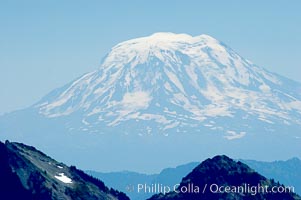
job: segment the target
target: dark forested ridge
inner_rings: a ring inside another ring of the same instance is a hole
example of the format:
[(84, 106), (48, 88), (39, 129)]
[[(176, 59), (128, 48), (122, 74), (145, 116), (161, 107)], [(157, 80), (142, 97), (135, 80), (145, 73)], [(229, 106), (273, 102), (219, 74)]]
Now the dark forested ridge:
[[(183, 178), (177, 190), (166, 194), (157, 194), (150, 198), (150, 200), (195, 200), (199, 199), (208, 200), (216, 200), (220, 199), (227, 200), (247, 200), (251, 199), (262, 200), (292, 200), (301, 199), (300, 197), (293, 193), (289, 192), (271, 192), (272, 188), (279, 188), (282, 190), (285, 186), (273, 180), (265, 178), (265, 177), (259, 174), (240, 161), (236, 162), (226, 156), (217, 156), (211, 159), (207, 159), (195, 168), (187, 176)], [(236, 188), (245, 186), (249, 187), (258, 185), (266, 187), (268, 192), (254, 192), (254, 190), (250, 191), (238, 192), (233, 191)], [(225, 189), (228, 185), (232, 191), (226, 192)], [(217, 191), (217, 186), (224, 189), (221, 191)]]
[(127, 200), (129, 199), (125, 194), (109, 188), (101, 181), (86, 174), (82, 171), (73, 166), (69, 167), (56, 161), (33, 147), (18, 143), (13, 143), (6, 141), (5, 144), (0, 141), (0, 199), (5, 200), (20, 199), (24, 200), (41, 199), (45, 200), (52, 199), (62, 199), (71, 200), (75, 199), (92, 200), (96, 199), (121, 200)]

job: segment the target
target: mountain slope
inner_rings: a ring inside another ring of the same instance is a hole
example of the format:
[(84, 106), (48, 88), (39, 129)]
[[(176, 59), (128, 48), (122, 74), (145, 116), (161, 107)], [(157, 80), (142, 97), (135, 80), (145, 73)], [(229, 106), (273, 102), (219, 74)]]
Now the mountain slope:
[[(208, 199), (212, 200), (219, 199), (230, 200), (237, 199), (235, 200), (256, 199), (261, 200), (265, 199), (267, 200), (301, 199), (300, 197), (287, 191), (285, 192), (271, 192), (273, 187), (278, 188), (284, 188), (284, 186), (271, 180), (267, 179), (254, 171), (246, 165), (240, 162), (236, 162), (225, 156), (217, 156), (215, 157), (204, 161), (185, 177), (183, 178), (181, 183), (175, 191), (165, 194), (154, 195), (150, 200), (166, 200), (170, 199), (175, 200), (184, 200)], [(258, 192), (258, 189), (243, 189), (245, 188), (258, 187), (258, 185), (263, 186), (268, 190)], [(216, 187), (219, 187), (221, 190), (217, 192)], [(228, 190), (224, 189), (227, 187), (232, 188)], [(236, 189), (240, 186), (243, 190)]]
[(32, 147), (19, 143), (11, 143), (7, 141), (5, 144), (0, 142), (0, 159), (1, 163), (0, 170), (0, 198), (4, 200), (15, 199), (64, 199), (112, 199), (110, 200), (119, 199), (128, 200), (129, 198), (125, 194), (106, 187), (103, 182), (89, 176), (83, 172), (75, 168), (74, 166), (70, 167), (56, 161)]
[(295, 186), (295, 192), (299, 194), (301, 194), (301, 160), (297, 158), (293, 158), (285, 161), (280, 161), (266, 162), (250, 160), (242, 160), (242, 162), (246, 164), (261, 174), (263, 174), (265, 177), (272, 178), (286, 185), (290, 185)]
[[(75, 162), (70, 158), (77, 155), (76, 165), (82, 168), (104, 171), (119, 171), (123, 170), (152, 172), (163, 168), (219, 154), (225, 154), (237, 157), (260, 160), (286, 159), (290, 157), (301, 157), (299, 149), (301, 145), (301, 84), (266, 70), (252, 63), (221, 42), (207, 35), (202, 35), (193, 37), (186, 34), (156, 33), (150, 36), (126, 41), (116, 45), (103, 59), (99, 68), (80, 77), (66, 85), (53, 91), (29, 108), (0, 116), (0, 139), (23, 142), (38, 147), (48, 154), (68, 163)], [(91, 163), (91, 159), (102, 155), (102, 159)], [(58, 138), (68, 142), (62, 143), (57, 142)], [(271, 148), (274, 151), (264, 151)]]
[[(174, 168), (168, 168), (164, 169), (158, 174), (150, 175), (132, 172), (125, 172), (103, 173), (91, 171), (86, 171), (93, 176), (105, 181), (109, 186), (117, 189), (120, 191), (124, 192), (133, 200), (145, 199), (150, 197), (156, 193), (158, 193), (158, 191), (151, 193), (144, 193), (143, 191), (139, 193), (127, 190), (130, 185), (135, 189), (139, 183), (146, 183), (147, 185), (156, 184), (160, 184), (171, 187), (181, 182), (182, 178), (186, 176), (190, 172), (197, 166), (201, 163), (198, 162), (193, 162), (181, 165)], [(294, 186), (295, 191), (297, 194), (301, 194), (301, 160), (297, 158), (293, 158), (285, 161), (280, 161), (266, 162), (251, 160), (238, 160), (245, 164), (246, 164), (257, 172), (266, 177), (274, 180), (289, 186)]]
[(109, 186), (117, 189), (125, 193), (129, 196), (131, 200), (136, 200), (147, 199), (158, 192), (147, 193), (143, 191), (137, 193), (138, 184), (145, 184), (149, 185), (156, 184), (161, 184), (165, 186), (173, 187), (176, 184), (181, 183), (182, 177), (189, 173), (193, 169), (200, 163), (194, 162), (186, 164), (178, 166), (174, 168), (166, 168), (162, 170), (159, 174), (151, 174), (151, 175), (134, 172), (110, 172), (104, 173), (93, 171), (87, 171), (85, 172), (99, 179), (104, 181)]
[(136, 193), (135, 189), (137, 185), (142, 183), (151, 184), (154, 178), (158, 176), (157, 174), (148, 175), (135, 172), (130, 172), (126, 171), (120, 172), (112, 172), (104, 173), (92, 171), (86, 171), (86, 173), (101, 180), (102, 180), (110, 187), (116, 188), (118, 190), (125, 193), (132, 200), (137, 200), (146, 199), (152, 196), (152, 194), (140, 193)]

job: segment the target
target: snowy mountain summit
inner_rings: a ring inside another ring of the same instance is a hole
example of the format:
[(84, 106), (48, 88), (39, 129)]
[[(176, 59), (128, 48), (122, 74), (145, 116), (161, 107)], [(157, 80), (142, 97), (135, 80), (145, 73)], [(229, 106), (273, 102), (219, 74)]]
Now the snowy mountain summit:
[(84, 75), (64, 86), (53, 91), (29, 108), (0, 116), (0, 139), (18, 141), (32, 145), (67, 163), (75, 164), (82, 168), (103, 171), (113, 171), (124, 170), (143, 171), (159, 169), (209, 157), (218, 154), (226, 154), (236, 158), (245, 158), (259, 160), (284, 159), (300, 156), (301, 136), (301, 84), (266, 70), (243, 58), (229, 47), (208, 35), (192, 36), (186, 34), (156, 33), (151, 36), (129, 40), (116, 45), (103, 59), (98, 69)]
[(259, 128), (265, 131), (277, 131), (275, 125), (289, 126), (294, 125), (301, 126), (301, 105), (300, 84), (270, 72), (258, 66), (243, 58), (230, 48), (217, 40), (207, 35), (202, 35), (194, 37), (186, 34), (162, 33), (156, 33), (151, 36), (129, 40), (116, 45), (103, 60), (99, 69), (93, 72), (86, 74), (62, 89), (56, 94), (45, 98), (35, 105), (41, 114), (50, 118), (66, 116), (80, 113), (82, 117), (80, 129), (87, 131), (99, 132), (99, 125), (109, 127), (116, 132), (112, 127), (130, 127), (130, 129), (120, 129), (126, 134), (162, 134), (166, 135), (176, 132), (200, 131), (205, 129), (223, 132), (223, 136), (228, 139), (234, 139), (243, 137), (249, 132)]

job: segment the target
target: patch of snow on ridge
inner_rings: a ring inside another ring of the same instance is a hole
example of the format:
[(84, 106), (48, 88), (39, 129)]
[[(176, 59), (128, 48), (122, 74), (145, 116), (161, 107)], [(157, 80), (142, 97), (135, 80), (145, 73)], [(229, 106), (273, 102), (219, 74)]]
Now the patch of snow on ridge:
[(185, 93), (184, 88), (180, 81), (175, 74), (169, 71), (170, 70), (165, 70), (165, 72), (170, 81), (183, 93)]
[(293, 101), (289, 103), (287, 103), (287, 105), (289, 108), (290, 109), (295, 109), (301, 111), (301, 101)]
[(263, 85), (259, 86), (259, 89), (263, 92), (267, 92), (265, 93), (270, 92), (271, 88), (267, 85), (265, 84), (261, 84)]
[(234, 131), (229, 131), (231, 130), (227, 131), (227, 134), (229, 134), (223, 137), (229, 140), (239, 139), (245, 136), (246, 134), (246, 132), (242, 132), (238, 133)]
[(179, 122), (175, 122), (171, 124), (165, 126), (163, 130), (171, 129), (176, 127), (181, 123)]
[(72, 183), (72, 179), (71, 179), (65, 175), (63, 174), (65, 173), (59, 173), (59, 175), (55, 175), (54, 177), (64, 183), (68, 184)]
[(150, 97), (149, 93), (141, 91), (137, 92), (129, 93), (125, 93), (121, 102), (122, 104), (125, 108), (136, 109), (143, 109), (147, 108), (152, 98)]

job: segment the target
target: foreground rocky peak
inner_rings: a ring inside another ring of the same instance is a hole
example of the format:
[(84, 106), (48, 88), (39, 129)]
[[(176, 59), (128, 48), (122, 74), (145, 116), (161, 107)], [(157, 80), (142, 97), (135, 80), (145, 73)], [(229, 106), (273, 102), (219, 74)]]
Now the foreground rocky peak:
[(25, 199), (23, 200), (40, 199), (48, 200), (63, 199), (69, 200), (76, 199), (87, 199), (130, 200), (125, 194), (106, 187), (103, 182), (92, 177), (77, 169), (73, 166), (69, 167), (62, 163), (58, 162), (32, 147), (19, 143), (12, 143), (8, 141), (4, 144), (0, 142), (0, 194), (0, 199), (6, 200), (15, 199)]
[[(206, 160), (196, 167), (193, 171), (183, 178), (181, 183), (175, 191), (165, 194), (154, 195), (150, 200), (195, 200), (199, 199), (206, 200), (216, 200), (220, 199), (229, 200), (249, 200), (253, 199), (260, 200), (299, 200), (301, 198), (293, 192), (291, 186), (288, 187), (284, 193), (285, 186), (277, 183), (273, 180), (268, 179), (253, 170), (243, 163), (235, 161), (226, 156), (218, 156)], [(266, 189), (257, 189), (261, 186)], [(280, 193), (276, 188), (280, 188)], [(228, 186), (228, 190), (224, 189)]]

